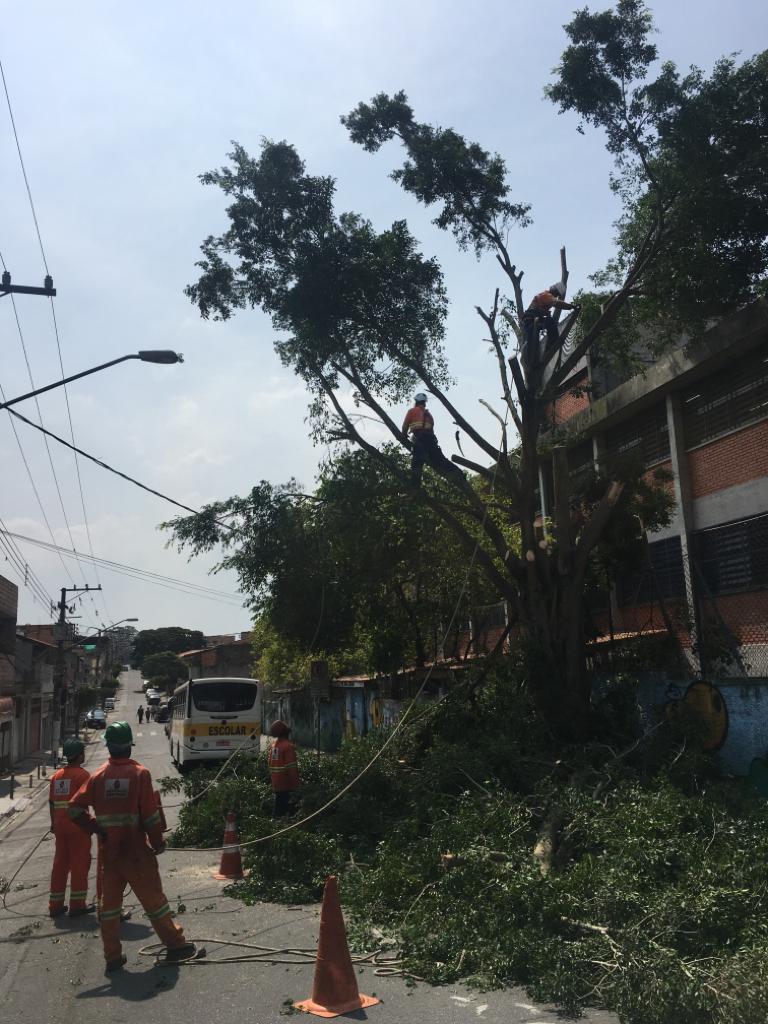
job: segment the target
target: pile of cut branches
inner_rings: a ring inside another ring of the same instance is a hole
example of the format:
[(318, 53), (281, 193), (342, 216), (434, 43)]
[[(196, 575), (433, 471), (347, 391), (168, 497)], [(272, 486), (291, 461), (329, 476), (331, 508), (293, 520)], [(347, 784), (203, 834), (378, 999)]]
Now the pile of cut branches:
[[(768, 1017), (768, 811), (735, 783), (719, 779), (711, 762), (697, 754), (691, 724), (679, 720), (654, 726), (639, 741), (626, 710), (605, 712), (602, 733), (580, 749), (556, 750), (519, 692), (505, 679), (482, 692), (474, 709), (458, 696), (436, 706), (422, 707), (350, 793), (312, 822), (277, 840), (245, 849), (249, 878), (230, 890), (245, 901), (315, 901), (328, 873), (340, 873), (352, 940), (359, 947), (396, 946), (412, 972), (435, 983), (465, 979), (481, 987), (524, 983), (534, 998), (553, 1001), (573, 1012), (584, 1006), (608, 1007), (633, 1024), (755, 1023)], [(212, 845), (221, 839), (224, 812), (236, 809), (244, 841), (271, 833), (271, 793), (264, 759), (235, 765), (236, 777), (227, 775), (182, 811), (175, 843)], [(303, 784), (300, 814), (320, 807), (368, 762), (387, 736), (384, 732), (346, 743), (337, 757), (299, 756)], [(210, 779), (196, 772), (178, 785), (193, 797)]]

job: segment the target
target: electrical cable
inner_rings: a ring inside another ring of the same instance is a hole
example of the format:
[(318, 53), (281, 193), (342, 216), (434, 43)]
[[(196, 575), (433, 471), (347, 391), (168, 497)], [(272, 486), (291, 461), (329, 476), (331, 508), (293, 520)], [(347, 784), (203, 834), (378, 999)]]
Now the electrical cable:
[(30, 543), (46, 550), (57, 548), (66, 556), (73, 557), (77, 555), (85, 560), (96, 562), (104, 568), (116, 571), (122, 571), (126, 574), (135, 574), (134, 578), (149, 577), (160, 582), (174, 585), (174, 589), (181, 589), (185, 592), (202, 596), (208, 595), (240, 603), (242, 599), (234, 594), (167, 576), (95, 556), (92, 558), (82, 552), (71, 552), (67, 549), (52, 545), (48, 542), (17, 533), (0, 529), (0, 536), (5, 535), (24, 542)]
[[(49, 463), (65, 524), (73, 551), (75, 544), (66, 510), (48, 439), (44, 434), (44, 441)], [(34, 379), (14, 295), (10, 294), (11, 303), (29, 380), (32, 390), (36, 389)], [(60, 561), (73, 586), (75, 582), (69, 568), (59, 554)], [(34, 396), (39, 422), (43, 424), (42, 415), (38, 397)], [(7, 266), (2, 251), (0, 249), (0, 264), (5, 272)], [(51, 540), (55, 543), (55, 537), (48, 523)]]
[[(46, 273), (50, 278), (50, 272), (31, 188), (24, 161), (4, 70), (0, 60), (0, 73), (23, 177), (42, 258)], [(75, 466), (89, 550), (93, 553), (91, 538), (77, 453), (75, 453)], [(51, 295), (50, 306), (62, 379), (63, 381), (65, 376), (60, 339), (53, 298)], [(73, 447), (75, 443), (73, 423), (66, 384), (63, 384), (67, 413)], [(102, 596), (107, 617), (110, 618), (104, 598)], [(89, 595), (95, 612), (95, 603), (92, 595)], [(96, 569), (97, 583), (101, 586)]]
[[(201, 515), (200, 511), (181, 503), (116, 469), (94, 456), (77, 447), (54, 433), (28, 419), (14, 409), (7, 409), (10, 414), (69, 448), (103, 468), (142, 489), (178, 507), (195, 515)], [(235, 531), (231, 525), (215, 520), (218, 526)]]

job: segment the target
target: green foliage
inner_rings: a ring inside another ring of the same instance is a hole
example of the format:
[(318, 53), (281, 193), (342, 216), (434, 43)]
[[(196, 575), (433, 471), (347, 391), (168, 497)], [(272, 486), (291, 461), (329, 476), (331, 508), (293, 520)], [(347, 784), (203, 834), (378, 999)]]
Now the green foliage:
[(142, 667), (142, 673), (144, 677), (159, 683), (161, 689), (168, 689), (174, 686), (178, 680), (186, 679), (188, 675), (187, 666), (173, 651), (165, 651), (144, 656)]
[(88, 686), (86, 687), (80, 687), (75, 690), (75, 706), (78, 713), (91, 709), (91, 708), (99, 706), (101, 693), (99, 687), (95, 686)]
[[(523, 697), (503, 677), (479, 696), (474, 710), (455, 697), (438, 706), (424, 706), (350, 792), (321, 816), (285, 837), (244, 850), (252, 875), (229, 891), (247, 901), (283, 899), (290, 902), (317, 899), (326, 874), (342, 872), (342, 894), (355, 946), (396, 945), (411, 971), (434, 982), (450, 983), (462, 977), (479, 986), (525, 984), (534, 998), (555, 1002), (572, 1011), (589, 1004), (615, 1010), (629, 1024), (757, 1022), (768, 1010), (768, 896), (763, 869), (768, 853), (768, 810), (716, 776), (708, 759), (695, 752), (695, 733), (681, 720), (656, 725), (640, 743), (634, 737), (635, 716), (613, 696), (597, 713), (606, 735), (578, 748), (555, 747)], [(260, 760), (183, 809), (177, 841), (213, 844), (221, 838), (224, 809), (232, 803), (242, 817), (241, 839), (268, 835), (276, 825), (267, 818), (270, 797), (264, 761)], [(313, 812), (350, 781), (382, 746), (386, 733), (346, 742), (337, 758), (301, 754), (301, 815)], [(533, 848), (552, 825), (551, 869), (544, 875)], [(190, 793), (199, 792), (207, 776), (197, 772), (182, 784)]]
[(135, 668), (142, 668), (145, 657), (154, 654), (168, 652), (179, 653), (204, 646), (205, 638), (202, 632), (197, 630), (191, 630), (174, 626), (138, 631), (133, 641), (133, 646), (131, 656), (131, 665)]

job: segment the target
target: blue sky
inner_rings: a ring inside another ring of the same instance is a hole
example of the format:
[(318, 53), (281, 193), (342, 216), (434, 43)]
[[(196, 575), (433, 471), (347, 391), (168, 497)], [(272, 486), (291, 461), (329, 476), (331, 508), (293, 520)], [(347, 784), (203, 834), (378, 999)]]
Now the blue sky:
[[(441, 259), (451, 300), (447, 347), (460, 407), (493, 427), (476, 400), (495, 400), (499, 390), (473, 306), (488, 303), (500, 279), (493, 262), (462, 253), (387, 176), (401, 155), (394, 145), (373, 157), (350, 144), (338, 117), (377, 91), (406, 90), (419, 119), (455, 128), (506, 158), (515, 199), (532, 203), (534, 224), (510, 238), (510, 248), (530, 290), (558, 278), (558, 248), (567, 244), (573, 288), (609, 256), (616, 207), (607, 186), (610, 164), (597, 133), (576, 134), (574, 118), (558, 116), (541, 92), (565, 44), (562, 29), (575, 5), (552, 0), (533, 5), (516, 2), (308, 2), (207, 4), (170, 0), (163, 4), (17, 4), (5, 11), (0, 49), (48, 261), (59, 293), (56, 305), (65, 368), (68, 374), (140, 348), (173, 348), (185, 353), (182, 367), (129, 363), (69, 387), (76, 442), (112, 465), (191, 506), (247, 490), (258, 479), (312, 481), (319, 452), (306, 437), (304, 392), (273, 355), (271, 324), (258, 312), (241, 314), (227, 324), (204, 323), (184, 296), (203, 237), (225, 227), (222, 196), (198, 183), (198, 173), (223, 163), (232, 138), (254, 152), (263, 136), (293, 142), (312, 171), (338, 178), (338, 209), (357, 209), (380, 227), (406, 216), (426, 251)], [(83, 461), (80, 468), (94, 552), (98, 556), (234, 594), (237, 582), (229, 575), (207, 576), (213, 558), (192, 561), (167, 549), (157, 526), (174, 508)], [(719, 56), (738, 51), (748, 57), (768, 40), (768, 7), (761, 1), (668, 0), (654, 7), (661, 57), (709, 69)], [(177, 623), (215, 633), (248, 628), (248, 613), (236, 604), (178, 593), (108, 572), (100, 568), (105, 595), (82, 603), (83, 625), (140, 615), (142, 627)], [(44, 272), (6, 109), (0, 105), (0, 250), (17, 283), (42, 283)], [(0, 418), (0, 516), (12, 531), (50, 541), (6, 414)], [(17, 306), (36, 385), (56, 379), (58, 361), (48, 300), (20, 297)], [(21, 424), (18, 433), (58, 544), (71, 545), (45, 449), (38, 434)], [(0, 380), (8, 397), (30, 389), (10, 299), (0, 299)], [(67, 451), (52, 447), (66, 513), (77, 549), (88, 550), (74, 463)], [(70, 582), (57, 556), (23, 543), (24, 555), (51, 595)], [(45, 424), (59, 434), (69, 432), (60, 390), (39, 400)], [(45, 621), (45, 613), (21, 586), (20, 620)], [(438, 434), (450, 452), (452, 427), (437, 414)], [(73, 565), (74, 578), (96, 583), (95, 572)], [(0, 573), (20, 582), (0, 552)]]

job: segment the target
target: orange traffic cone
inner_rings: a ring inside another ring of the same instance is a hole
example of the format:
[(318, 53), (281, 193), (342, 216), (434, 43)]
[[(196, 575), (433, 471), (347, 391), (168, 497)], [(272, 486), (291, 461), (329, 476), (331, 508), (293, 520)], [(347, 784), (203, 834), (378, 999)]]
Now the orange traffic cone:
[(213, 872), (213, 877), (219, 880), (240, 880), (244, 878), (241, 856), (234, 812), (229, 812), (226, 819), (221, 860), (218, 872)]
[(379, 999), (360, 994), (347, 943), (345, 927), (339, 899), (336, 876), (330, 876), (326, 881), (322, 906), (316, 964), (311, 999), (293, 1003), (296, 1008), (324, 1018), (330, 1018), (379, 1003)]

